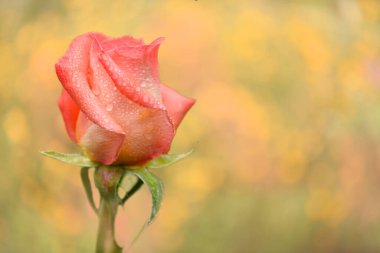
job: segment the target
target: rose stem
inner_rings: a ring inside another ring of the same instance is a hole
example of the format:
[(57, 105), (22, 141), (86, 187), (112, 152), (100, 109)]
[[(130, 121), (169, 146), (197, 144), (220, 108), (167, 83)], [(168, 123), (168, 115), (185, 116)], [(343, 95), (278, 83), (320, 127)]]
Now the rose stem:
[(99, 191), (100, 195), (100, 204), (98, 213), (99, 223), (96, 248), (96, 253), (122, 253), (122, 248), (116, 243), (114, 229), (115, 220), (118, 208), (119, 201), (118, 194), (118, 186), (123, 177), (124, 173), (123, 169), (116, 168), (102, 167), (97, 167), (94, 176), (95, 184)]

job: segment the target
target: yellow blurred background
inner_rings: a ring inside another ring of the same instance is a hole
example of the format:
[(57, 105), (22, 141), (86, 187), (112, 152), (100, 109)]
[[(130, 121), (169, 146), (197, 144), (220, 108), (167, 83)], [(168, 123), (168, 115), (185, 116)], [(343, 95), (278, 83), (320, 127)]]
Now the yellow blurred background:
[[(146, 253), (222, 253), (333, 252), (380, 252), (380, 2), (376, 0), (242, 0), (238, 1), (226, 0), (126, 1), (75, 0), (57, 1), (33, 0), (1, 0), (0, 5), (0, 216), (0, 252), (52, 252), (57, 253), (94, 252), (96, 235), (97, 219), (90, 209), (80, 182), (79, 169), (43, 157), (38, 153), (41, 149), (75, 153), (79, 149), (70, 142), (56, 104), (61, 88), (54, 71), (54, 64), (65, 51), (72, 38), (88, 31), (102, 32), (111, 36), (133, 35), (149, 42), (161, 36), (166, 38), (159, 55), (161, 81), (181, 93), (197, 99), (197, 104), (189, 113), (178, 131), (171, 153), (184, 152), (195, 146), (195, 154), (171, 167), (155, 171), (165, 182), (166, 190), (162, 209), (157, 219), (144, 233), (131, 251)], [(117, 236), (119, 244), (128, 245), (148, 215), (150, 204), (148, 191), (144, 189), (133, 197), (120, 212), (117, 223)]]

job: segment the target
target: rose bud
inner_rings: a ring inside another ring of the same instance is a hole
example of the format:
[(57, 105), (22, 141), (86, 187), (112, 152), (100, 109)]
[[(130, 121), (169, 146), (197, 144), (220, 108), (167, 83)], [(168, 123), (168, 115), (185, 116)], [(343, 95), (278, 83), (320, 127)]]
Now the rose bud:
[(131, 165), (141, 163), (168, 152), (176, 130), (186, 113), (196, 101), (181, 95), (161, 83), (159, 79), (157, 54), (159, 46), (164, 39), (160, 38), (147, 45), (140, 39), (135, 39), (129, 36), (117, 38), (111, 38), (99, 33), (88, 33), (76, 37), (65, 54), (55, 65), (57, 75), (63, 87), (62, 93), (58, 103), (68, 134), (73, 141), (81, 146), (85, 154), (95, 161), (106, 165), (115, 164)]

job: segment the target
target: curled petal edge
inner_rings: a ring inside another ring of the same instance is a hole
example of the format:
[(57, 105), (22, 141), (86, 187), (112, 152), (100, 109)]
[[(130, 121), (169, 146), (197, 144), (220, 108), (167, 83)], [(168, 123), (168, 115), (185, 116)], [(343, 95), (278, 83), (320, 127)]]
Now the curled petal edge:
[(187, 98), (187, 97), (181, 95), (172, 89), (162, 84), (161, 83), (160, 88), (163, 102), (167, 112), (168, 117), (172, 124), (175, 130), (176, 129), (177, 129), (179, 125), (190, 108), (195, 104), (196, 100), (191, 98)]
[(57, 103), (62, 115), (65, 125), (66, 130), (70, 138), (76, 143), (77, 143), (76, 132), (76, 126), (78, 118), (78, 116), (80, 111), (78, 106), (64, 88), (63, 90), (62, 88), (62, 92), (60, 97)]

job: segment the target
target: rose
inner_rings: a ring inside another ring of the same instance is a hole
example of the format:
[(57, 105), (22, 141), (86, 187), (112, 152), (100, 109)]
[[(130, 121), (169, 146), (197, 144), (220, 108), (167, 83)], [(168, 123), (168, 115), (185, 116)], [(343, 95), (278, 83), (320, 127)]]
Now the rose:
[(87, 33), (75, 38), (66, 53), (56, 64), (56, 73), (63, 87), (62, 93), (58, 103), (68, 134), (73, 141), (81, 146), (86, 155), (93, 160), (107, 165), (112, 164), (123, 164), (128, 165), (140, 163), (168, 152), (177, 127), (187, 112), (196, 100), (184, 97), (161, 83), (158, 76), (158, 49), (164, 39), (160, 38), (147, 45), (140, 39), (135, 39), (129, 36), (117, 38), (111, 38), (99, 33)]

